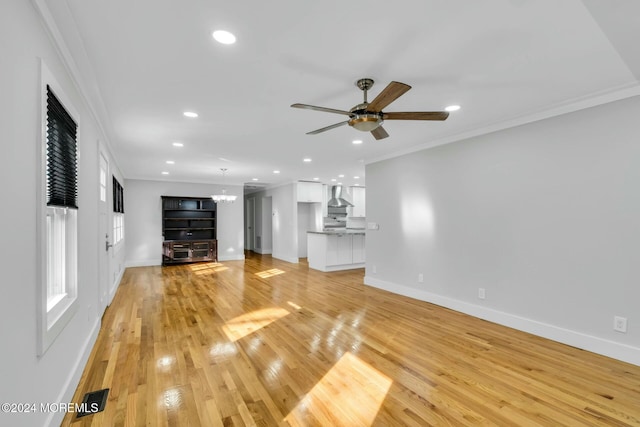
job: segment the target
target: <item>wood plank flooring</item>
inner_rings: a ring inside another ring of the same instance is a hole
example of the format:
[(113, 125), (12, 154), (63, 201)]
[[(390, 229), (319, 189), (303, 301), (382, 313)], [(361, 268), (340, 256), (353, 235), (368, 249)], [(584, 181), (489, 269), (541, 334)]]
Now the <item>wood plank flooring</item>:
[(506, 426), (640, 426), (640, 368), (461, 314), (453, 311), (362, 285), (363, 270), (329, 273), (310, 270), (305, 262), (296, 265), (249, 253), (245, 261), (127, 269), (111, 306), (106, 310), (100, 334), (73, 400), (79, 404), (87, 391), (111, 388), (105, 411), (78, 419), (67, 413), (63, 426), (451, 426), (493, 425)]

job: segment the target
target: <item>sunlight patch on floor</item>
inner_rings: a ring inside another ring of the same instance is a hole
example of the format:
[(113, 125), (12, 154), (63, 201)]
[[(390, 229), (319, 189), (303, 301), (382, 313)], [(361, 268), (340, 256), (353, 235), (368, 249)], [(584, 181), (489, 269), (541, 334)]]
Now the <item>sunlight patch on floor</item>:
[(196, 275), (200, 275), (209, 274), (214, 272), (225, 271), (229, 268), (220, 263), (208, 263), (204, 264), (200, 264), (195, 264), (188, 266)]
[(309, 417), (314, 417), (321, 425), (342, 426), (371, 426), (392, 384), (391, 379), (356, 356), (347, 351), (340, 359), (323, 377), (283, 420), (294, 426), (301, 426), (308, 425)]
[(286, 273), (285, 272), (285, 271), (275, 268), (255, 273), (258, 277), (263, 278), (267, 278)]
[(283, 317), (291, 313), (290, 312), (280, 307), (272, 307), (251, 312), (237, 317), (227, 322), (222, 329), (228, 339), (234, 342), (258, 330)]

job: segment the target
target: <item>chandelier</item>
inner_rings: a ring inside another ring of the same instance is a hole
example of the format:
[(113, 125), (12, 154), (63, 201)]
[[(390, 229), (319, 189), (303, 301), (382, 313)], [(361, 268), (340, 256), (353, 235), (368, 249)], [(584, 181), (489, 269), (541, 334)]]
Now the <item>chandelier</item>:
[[(236, 200), (237, 196), (235, 195), (230, 195), (226, 194), (226, 190), (224, 187), (221, 194), (216, 194), (211, 196), (211, 197), (215, 203), (220, 203), (218, 202), (227, 203), (232, 203)], [(223, 186), (226, 184), (226, 173), (227, 169), (225, 168), (221, 168), (221, 170), (223, 174)]]

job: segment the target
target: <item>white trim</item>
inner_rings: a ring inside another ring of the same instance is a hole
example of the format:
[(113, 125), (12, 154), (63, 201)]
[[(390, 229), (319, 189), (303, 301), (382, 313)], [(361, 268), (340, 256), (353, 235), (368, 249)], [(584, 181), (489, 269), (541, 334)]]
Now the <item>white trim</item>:
[(161, 263), (162, 264), (160, 259), (149, 259), (145, 260), (129, 260), (125, 261), (125, 268), (138, 267), (157, 266), (161, 266)]
[(126, 268), (122, 268), (124, 269), (121, 269), (117, 276), (111, 285), (109, 290), (108, 292), (107, 299), (106, 303), (107, 307), (111, 304), (120, 285)]
[(538, 121), (613, 102), (640, 95), (640, 84), (634, 83), (622, 85), (606, 91), (602, 91), (565, 101), (540, 111), (532, 112), (497, 122), (489, 125), (453, 135), (447, 136), (378, 157), (365, 159), (365, 164), (369, 164), (398, 157), (454, 142), (511, 128), (533, 122)]
[(240, 261), (245, 259), (244, 253), (240, 255), (236, 255), (218, 256), (218, 261)]
[[(47, 85), (51, 88), (57, 98), (62, 104), (77, 124), (77, 138), (79, 139), (81, 131), (81, 122), (79, 114), (70, 100), (43, 60), (40, 58), (40, 97), (41, 101), (39, 118), (40, 124), (40, 132), (37, 143), (36, 175), (37, 179), (36, 194), (36, 308), (37, 338), (37, 356), (42, 357), (50, 346), (75, 314), (78, 306), (78, 294), (77, 290), (78, 282), (78, 240), (77, 231), (79, 223), (76, 217), (76, 229), (72, 232), (75, 236), (75, 244), (70, 250), (75, 252), (75, 258), (71, 266), (71, 280), (75, 281), (75, 290), (66, 301), (62, 310), (55, 314), (55, 319), (50, 318), (54, 315), (47, 310), (47, 287), (46, 260), (47, 254), (46, 217), (47, 213), (46, 198), (46, 175), (45, 171), (46, 159), (46, 142), (47, 126), (46, 122), (47, 106)], [(77, 154), (78, 161), (81, 157), (80, 145), (78, 141)]]
[(290, 263), (297, 264), (299, 263), (299, 258), (297, 257), (294, 258), (284, 257), (272, 254), (272, 257), (277, 259), (285, 261)]
[(309, 265), (309, 268), (319, 271), (326, 272), (331, 272), (347, 270), (358, 269), (365, 268), (365, 263), (359, 263), (355, 264), (333, 265), (328, 266), (324, 266), (324, 268), (321, 266), (313, 266)]
[(272, 254), (272, 250), (270, 249), (254, 249), (253, 252), (258, 253), (264, 255), (268, 255)]
[[(78, 385), (85, 367), (87, 364), (93, 348), (97, 340), (101, 324), (101, 319), (99, 316), (95, 321), (90, 333), (82, 346), (81, 351), (73, 366), (71, 373), (67, 378), (57, 398), (54, 402), (72, 402), (73, 396)], [(47, 426), (60, 426), (66, 414), (64, 411), (52, 411), (46, 419), (44, 425)]]
[(640, 348), (612, 341), (527, 318), (501, 311), (421, 290), (385, 281), (369, 276), (365, 276), (364, 283), (370, 286), (444, 307), (476, 317), (565, 344), (640, 366)]
[[(111, 156), (111, 160), (117, 169), (119, 168), (117, 159), (109, 138), (103, 123), (110, 123), (104, 102), (101, 96), (100, 90), (96, 87), (94, 92), (97, 99), (92, 103), (86, 83), (82, 78), (82, 74), (79, 70), (75, 61), (48, 7), (45, 0), (30, 0), (41, 18), (47, 33), (62, 62), (66, 69), (71, 80), (78, 92), (84, 104), (91, 115), (104, 142)], [(95, 73), (91, 70), (86, 71), (95, 81)], [(95, 107), (96, 103), (103, 114), (99, 115)]]

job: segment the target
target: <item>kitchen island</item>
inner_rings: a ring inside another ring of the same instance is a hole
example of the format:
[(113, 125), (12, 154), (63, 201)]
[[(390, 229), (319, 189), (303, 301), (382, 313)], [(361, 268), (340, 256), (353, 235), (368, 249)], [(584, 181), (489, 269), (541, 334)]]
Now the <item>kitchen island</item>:
[(310, 268), (326, 272), (361, 268), (365, 268), (365, 230), (357, 229), (348, 229), (344, 230), (318, 231), (307, 231), (307, 257)]

